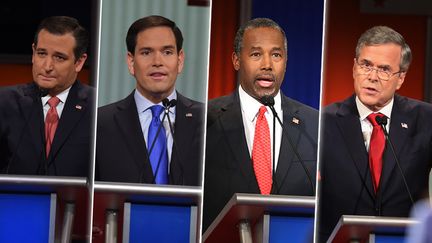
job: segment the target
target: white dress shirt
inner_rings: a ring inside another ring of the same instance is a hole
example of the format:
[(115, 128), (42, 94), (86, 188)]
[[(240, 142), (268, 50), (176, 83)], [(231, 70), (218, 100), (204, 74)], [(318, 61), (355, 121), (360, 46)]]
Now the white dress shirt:
[[(262, 105), (259, 101), (247, 94), (240, 85), (239, 88), (239, 94), (242, 117), (244, 127), (245, 131), (244, 131), (249, 151), (249, 155), (252, 156), (252, 151), (255, 131), (256, 119), (259, 113), (259, 109)], [(275, 134), (276, 134), (275, 139), (275, 167), (272, 171), (276, 171), (280, 150), (281, 141), (282, 135), (282, 128), (276, 119)], [(273, 163), (273, 114), (268, 106), (265, 114), (269, 127), (271, 146), (271, 153), (272, 165)], [(283, 123), (283, 112), (281, 106), (281, 97), (280, 90), (274, 98), (275, 103), (274, 107), (278, 115)]]
[(390, 129), (391, 113), (394, 101), (393, 97), (390, 102), (385, 106), (383, 108), (376, 112), (374, 112), (367, 107), (360, 101), (358, 97), (356, 97), (356, 105), (360, 116), (360, 120), (363, 137), (365, 145), (367, 151), (369, 151), (369, 147), (371, 135), (372, 134), (373, 126), (371, 122), (366, 117), (372, 113), (377, 113), (379, 112), (383, 114), (388, 118), (386, 128), (389, 133)]
[[(68, 88), (57, 95), (56, 96), (60, 101), (56, 108), (60, 120), (61, 115), (71, 87)], [(48, 101), (52, 96), (48, 94), (47, 96), (41, 97), (42, 105), (43, 105), (44, 119), (45, 121), (48, 112), (50, 108)]]

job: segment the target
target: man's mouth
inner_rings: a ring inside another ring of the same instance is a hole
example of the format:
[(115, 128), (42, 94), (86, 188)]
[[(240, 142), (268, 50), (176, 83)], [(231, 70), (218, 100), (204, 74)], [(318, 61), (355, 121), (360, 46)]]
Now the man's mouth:
[(378, 92), (378, 90), (374, 88), (370, 87), (364, 87), (363, 90), (368, 94), (377, 94)]
[(273, 75), (258, 75), (255, 79), (255, 80), (258, 85), (259, 86), (265, 88), (271, 87), (274, 83), (275, 79)]
[(151, 72), (149, 76), (154, 79), (156, 80), (160, 80), (165, 78), (167, 75), (166, 73), (162, 72)]
[(41, 80), (46, 81), (52, 81), (56, 79), (54, 76), (49, 76), (41, 74), (38, 75)]

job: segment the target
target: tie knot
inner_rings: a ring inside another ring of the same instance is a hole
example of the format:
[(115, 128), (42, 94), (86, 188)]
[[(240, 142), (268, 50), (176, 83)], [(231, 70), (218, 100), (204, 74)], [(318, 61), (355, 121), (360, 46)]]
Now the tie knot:
[(159, 117), (162, 112), (164, 108), (160, 105), (153, 105), (155, 106), (151, 106), (150, 108), (152, 112), (152, 116), (155, 117)]
[(367, 119), (370, 121), (373, 126), (379, 126), (381, 125), (377, 123), (376, 118), (377, 117), (384, 118), (385, 116), (384, 114), (380, 113), (370, 113), (372, 114), (368, 115)]
[(48, 101), (49, 106), (52, 107), (57, 107), (58, 103), (59, 105), (60, 99), (58, 97), (54, 96), (55, 97), (51, 97)]
[(265, 114), (267, 110), (266, 106), (261, 106), (259, 109), (259, 110), (258, 116), (261, 117), (265, 115), (263, 114)]

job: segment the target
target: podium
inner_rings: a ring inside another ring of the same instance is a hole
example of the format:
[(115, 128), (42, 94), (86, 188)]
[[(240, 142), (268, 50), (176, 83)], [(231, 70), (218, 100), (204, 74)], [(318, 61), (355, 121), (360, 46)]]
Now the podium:
[(390, 243), (405, 242), (405, 232), (408, 227), (418, 222), (409, 218), (388, 217), (364, 216), (342, 215), (338, 223), (329, 238), (327, 242), (341, 243), (350, 242), (356, 242), (363, 243), (361, 242)]
[(291, 242), (312, 242), (313, 238), (314, 226), (315, 197), (297, 196), (267, 195), (246, 194), (236, 193), (230, 200), (205, 232), (203, 236), (204, 243), (223, 242), (287, 242), (287, 238)]
[(86, 178), (70, 177), (35, 176), (13, 175), (0, 175), (0, 226), (0, 242), (60, 242), (65, 243), (70, 242), (72, 238), (79, 240), (89, 240), (88, 226), (89, 192)]
[(104, 242), (109, 243), (126, 242), (199, 242), (200, 233), (200, 215), (201, 187), (162, 185), (126, 183), (95, 182), (94, 187), (94, 205), (93, 242)]

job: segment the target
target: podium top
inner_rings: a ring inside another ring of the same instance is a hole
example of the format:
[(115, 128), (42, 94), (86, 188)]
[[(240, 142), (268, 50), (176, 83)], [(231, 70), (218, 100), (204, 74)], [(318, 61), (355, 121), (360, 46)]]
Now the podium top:
[(315, 197), (311, 196), (300, 196), (278, 195), (263, 195), (255, 194), (235, 193), (206, 231), (203, 236), (204, 241), (209, 240), (213, 242), (220, 242), (220, 236), (229, 234), (226, 232), (233, 232), (233, 234), (238, 234), (236, 227), (239, 221), (243, 220), (247, 220), (252, 223), (254, 222), (265, 213), (274, 214), (306, 214), (313, 215), (315, 208)]
[(338, 223), (332, 233), (327, 242), (348, 242), (352, 239), (368, 239), (370, 234), (374, 232), (388, 233), (393, 234), (403, 234), (408, 226), (418, 223), (418, 221), (412, 219), (399, 217), (390, 217), (370, 216), (348, 215), (342, 215)]
[(0, 175), (0, 191), (17, 191), (24, 192), (22, 191), (33, 192), (38, 192), (55, 191), (59, 188), (72, 187), (86, 187), (88, 183), (87, 178), (83, 177), (75, 177), (43, 176), (39, 176), (33, 175), (29, 176), (23, 175)]
[(198, 205), (201, 198), (201, 187), (183, 186), (163, 185), (128, 183), (110, 182), (95, 182), (94, 186), (95, 196), (96, 199), (102, 199), (108, 208), (116, 208), (121, 207), (123, 202), (125, 201), (141, 203), (162, 203), (186, 205)]

